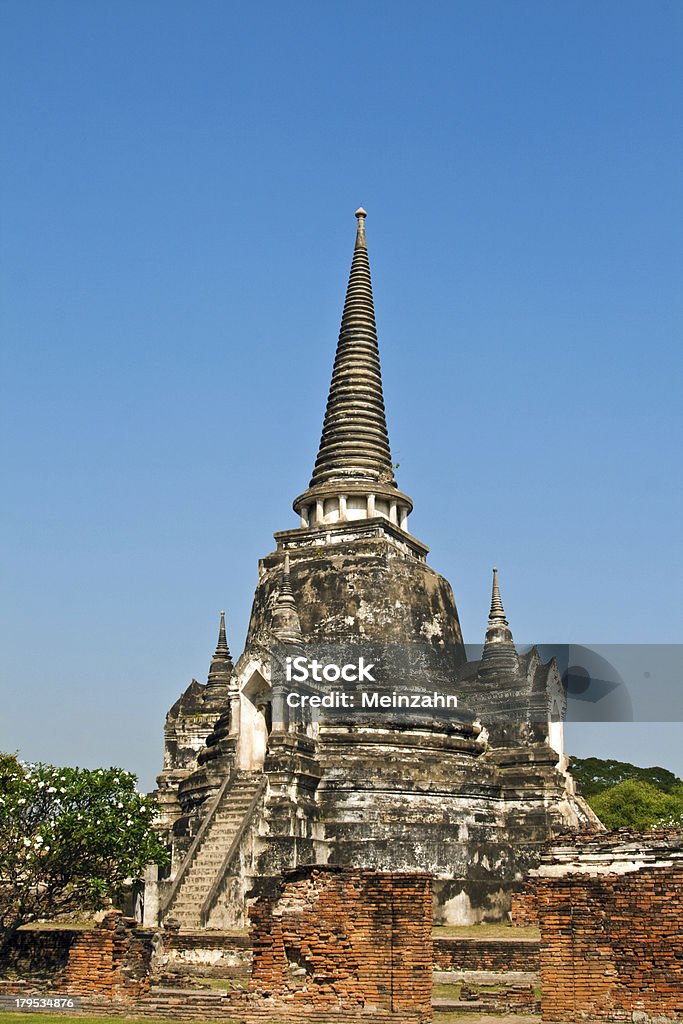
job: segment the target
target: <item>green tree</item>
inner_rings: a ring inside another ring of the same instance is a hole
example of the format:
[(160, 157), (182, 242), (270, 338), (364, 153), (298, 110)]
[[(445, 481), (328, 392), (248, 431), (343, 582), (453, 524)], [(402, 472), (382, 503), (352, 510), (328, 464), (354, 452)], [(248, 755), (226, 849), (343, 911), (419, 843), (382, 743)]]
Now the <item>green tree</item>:
[(629, 779), (633, 779), (648, 783), (663, 792), (670, 792), (682, 783), (675, 774), (661, 767), (651, 767), (645, 768), (621, 761), (591, 757), (583, 759), (572, 758), (571, 767), (572, 775), (579, 784), (583, 795), (587, 798)]
[(14, 755), (0, 754), (0, 956), (20, 925), (39, 919), (51, 919), (65, 913), (83, 909), (97, 909), (120, 895), (125, 878), (139, 877), (147, 863), (166, 864), (168, 855), (152, 825), (157, 810), (154, 801), (136, 791), (136, 776), (115, 768), (91, 770), (22, 763)]
[(627, 779), (593, 796), (589, 800), (591, 806), (605, 826), (611, 829), (626, 827), (638, 830), (645, 830), (660, 826), (683, 826), (683, 785), (678, 785), (670, 792), (663, 792), (650, 784), (636, 779)]

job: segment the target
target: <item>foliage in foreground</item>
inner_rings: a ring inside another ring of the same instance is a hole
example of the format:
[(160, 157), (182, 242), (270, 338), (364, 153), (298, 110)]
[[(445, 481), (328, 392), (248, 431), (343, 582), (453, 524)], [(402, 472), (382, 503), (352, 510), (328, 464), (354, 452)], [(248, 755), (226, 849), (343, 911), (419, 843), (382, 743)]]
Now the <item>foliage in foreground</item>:
[(52, 919), (64, 913), (100, 907), (119, 896), (125, 879), (139, 877), (148, 863), (164, 864), (169, 857), (152, 825), (157, 810), (154, 801), (136, 791), (136, 776), (115, 768), (91, 770), (22, 763), (14, 755), (0, 754), (0, 954), (18, 926), (39, 919)]
[(660, 767), (643, 768), (625, 762), (595, 758), (572, 759), (571, 770), (589, 804), (608, 829), (627, 828), (642, 831), (659, 827), (683, 827), (683, 782), (673, 773)]

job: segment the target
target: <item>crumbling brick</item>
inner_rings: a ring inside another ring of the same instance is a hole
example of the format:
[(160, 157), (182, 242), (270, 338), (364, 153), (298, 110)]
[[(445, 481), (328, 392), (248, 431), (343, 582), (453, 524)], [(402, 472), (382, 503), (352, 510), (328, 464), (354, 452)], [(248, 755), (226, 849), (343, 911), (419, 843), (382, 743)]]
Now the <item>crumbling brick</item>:
[(535, 897), (541, 933), (541, 972), (543, 1021), (554, 1024), (577, 1022), (682, 1021), (683, 1012), (683, 832), (666, 831), (641, 834), (619, 832), (553, 847), (535, 874)]
[(288, 872), (257, 900), (251, 911), (254, 945), (251, 991), (267, 996), (275, 1006), (305, 1006), (311, 1009), (361, 1009), (415, 1014), (420, 1020), (431, 1020), (432, 952), (431, 932), (432, 920), (431, 875), (424, 873), (390, 873), (310, 867)]

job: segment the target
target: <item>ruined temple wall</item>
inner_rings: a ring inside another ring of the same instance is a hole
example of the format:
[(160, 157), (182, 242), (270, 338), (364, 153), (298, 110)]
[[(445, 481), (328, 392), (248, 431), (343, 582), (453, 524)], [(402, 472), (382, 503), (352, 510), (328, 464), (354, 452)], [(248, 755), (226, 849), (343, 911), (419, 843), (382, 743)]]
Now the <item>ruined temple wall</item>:
[(580, 820), (581, 809), (567, 791), (565, 776), (554, 767), (555, 755), (546, 748), (521, 751), (522, 762), (514, 768), (502, 768), (489, 759), (476, 739), (427, 733), (414, 737), (397, 731), (373, 737), (329, 732), (321, 734), (320, 762), (323, 776), (318, 791), (320, 817), (329, 846), (328, 863), (387, 871), (427, 870), (434, 875), (435, 924), (469, 924), (507, 919), (513, 896), (531, 870), (538, 865), (549, 838)]
[(86, 997), (96, 997), (124, 1004), (133, 1003), (149, 991), (153, 944), (152, 933), (137, 930), (136, 921), (115, 910), (107, 913), (101, 922), (93, 928), (81, 929), (26, 930), (18, 932), (1, 968), (22, 979), (19, 983), (30, 990), (36, 985), (49, 988), (50, 993)]
[(415, 1014), (424, 1021), (431, 1020), (432, 954), (431, 877), (426, 873), (396, 874), (310, 867), (291, 872), (262, 891), (251, 912), (254, 944), (251, 991), (267, 991), (275, 1007), (303, 1007), (328, 1010), (359, 1009)]
[(527, 918), (533, 898), (541, 932), (541, 982), (543, 994), (543, 1022), (557, 1024), (637, 1021), (643, 1023), (683, 1022), (683, 832), (629, 834), (616, 833), (554, 848), (546, 856), (524, 901)]
[[(464, 660), (463, 641), (453, 592), (447, 580), (424, 562), (400, 550), (395, 540), (385, 534), (382, 522), (369, 522), (357, 527), (359, 536), (355, 537), (351, 528), (329, 532), (338, 542), (327, 542), (324, 536), (313, 546), (297, 547), (295, 534), (282, 534), (290, 559), (290, 580), (305, 643), (335, 643), (374, 640), (389, 644), (434, 643), (453, 649), (456, 664)], [(260, 561), (259, 580), (251, 612), (247, 646), (266, 636), (271, 637), (272, 611), (281, 585), (284, 550), (278, 550)]]

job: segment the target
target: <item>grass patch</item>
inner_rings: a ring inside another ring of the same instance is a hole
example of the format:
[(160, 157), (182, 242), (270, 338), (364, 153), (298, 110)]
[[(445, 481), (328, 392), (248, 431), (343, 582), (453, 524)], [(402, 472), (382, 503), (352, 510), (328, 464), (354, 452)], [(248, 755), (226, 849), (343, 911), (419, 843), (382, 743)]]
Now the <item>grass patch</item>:
[(458, 999), (460, 994), (461, 984), (459, 983), (439, 983), (433, 985), (432, 992), (432, 998), (447, 998)]
[(249, 983), (249, 978), (232, 977), (227, 979), (217, 978), (201, 978), (197, 979), (204, 985), (206, 985), (213, 990), (234, 990), (235, 988), (246, 989)]
[(540, 1017), (524, 1015), (481, 1015), (468, 1012), (443, 1012), (435, 1011), (433, 1018), (433, 1024), (507, 1024), (540, 1024)]
[(511, 940), (518, 938), (536, 940), (540, 938), (540, 931), (534, 926), (514, 926), (504, 923), (486, 924), (460, 926), (438, 926), (434, 928), (432, 933), (434, 938), (455, 938), (459, 937), (466, 938), (499, 938)]
[[(73, 1022), (73, 1024), (120, 1024), (123, 1019), (129, 1024), (168, 1024), (168, 1020), (147, 1018), (143, 1019), (125, 1018), (120, 1016), (110, 1017), (94, 1017), (82, 1015), (70, 1015), (66, 1013), (49, 1014), (38, 1011), (16, 1012), (4, 1012), (0, 1013), (0, 1024), (17, 1024), (30, 1018), (40, 1019), (41, 1024), (65, 1024), (65, 1022)], [(233, 1022), (222, 1020), (220, 1024), (240, 1024), (236, 1018)]]
[[(0, 1024), (20, 1024), (30, 1018), (37, 1018), (41, 1024), (65, 1024), (65, 1022), (72, 1022), (72, 1024), (120, 1024), (124, 1021), (128, 1024), (168, 1024), (168, 1018), (161, 1018), (157, 1019), (149, 1018), (139, 1019), (120, 1016), (110, 1017), (94, 1017), (83, 1015), (70, 1015), (66, 1013), (48, 1014), (38, 1011), (16, 1012), (4, 1012), (0, 1013)], [(221, 1018), (221, 1024), (241, 1024), (238, 1018), (230, 1019)]]

